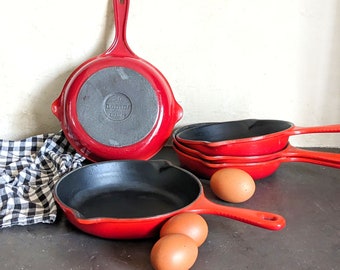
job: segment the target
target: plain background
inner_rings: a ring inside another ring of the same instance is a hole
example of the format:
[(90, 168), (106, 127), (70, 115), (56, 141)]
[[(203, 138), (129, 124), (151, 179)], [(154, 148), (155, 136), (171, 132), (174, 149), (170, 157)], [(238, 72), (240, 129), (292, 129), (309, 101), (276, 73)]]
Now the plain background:
[[(256, 0), (171, 0), (131, 0), (127, 32), (128, 43), (134, 52), (157, 67), (169, 81), (175, 96), (184, 109), (184, 116), (177, 126), (196, 122), (237, 120), (247, 118), (263, 118), (288, 120), (299, 126), (313, 126), (340, 123), (340, 0)], [(15, 140), (42, 133), (59, 131), (60, 125), (50, 110), (50, 105), (59, 94), (67, 78), (76, 67), (89, 58), (104, 52), (113, 40), (113, 27), (112, 0), (24, 0), (10, 1), (0, 0), (0, 88), (1, 94), (0, 117), (0, 138)], [(296, 135), (292, 140), (297, 146), (340, 146), (340, 134)]]

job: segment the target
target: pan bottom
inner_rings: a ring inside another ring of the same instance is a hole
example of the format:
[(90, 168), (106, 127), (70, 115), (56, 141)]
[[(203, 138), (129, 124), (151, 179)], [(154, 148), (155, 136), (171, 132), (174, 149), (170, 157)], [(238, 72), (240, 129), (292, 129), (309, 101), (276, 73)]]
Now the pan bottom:
[(120, 147), (131, 145), (138, 142), (147, 136), (153, 128), (157, 120), (159, 107), (158, 97), (154, 88), (147, 79), (137, 72), (129, 68), (116, 66), (104, 68), (91, 75), (82, 86), (77, 97), (77, 116), (79, 121), (86, 132), (95, 140), (107, 146)]
[(90, 192), (86, 192), (89, 194), (79, 194), (74, 197), (72, 208), (76, 209), (84, 218), (98, 218), (102, 217), (109, 218), (142, 218), (165, 214), (180, 209), (188, 204), (180, 198), (171, 194), (164, 194), (164, 192), (156, 192), (137, 190), (125, 190), (120, 191), (114, 190), (107, 190), (98, 193), (94, 191)]

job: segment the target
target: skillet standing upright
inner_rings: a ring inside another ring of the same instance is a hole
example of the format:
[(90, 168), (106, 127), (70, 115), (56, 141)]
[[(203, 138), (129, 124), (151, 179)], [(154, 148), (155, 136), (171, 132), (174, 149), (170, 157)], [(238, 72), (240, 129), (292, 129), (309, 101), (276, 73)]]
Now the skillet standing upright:
[(67, 80), (60, 95), (52, 104), (52, 111), (59, 120), (66, 137), (74, 148), (81, 154), (90, 160), (95, 161), (119, 159), (148, 159), (159, 151), (170, 136), (175, 125), (182, 117), (182, 109), (175, 99), (169, 84), (163, 75), (152, 65), (134, 54), (127, 44), (126, 35), (126, 28), (129, 5), (129, 0), (113, 0), (115, 27), (115, 37), (111, 46), (102, 54), (86, 61), (75, 70)]

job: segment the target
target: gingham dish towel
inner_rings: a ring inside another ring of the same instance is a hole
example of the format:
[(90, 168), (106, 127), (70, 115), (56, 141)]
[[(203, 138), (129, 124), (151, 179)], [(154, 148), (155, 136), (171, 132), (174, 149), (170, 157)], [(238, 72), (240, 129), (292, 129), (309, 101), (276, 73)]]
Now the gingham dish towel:
[(61, 176), (74, 169), (81, 167), (85, 158), (75, 152), (66, 139), (62, 131), (58, 133), (37, 135), (20, 141), (0, 140), (0, 228), (9, 227), (15, 225), (26, 225), (38, 223), (52, 223), (56, 220), (57, 207), (53, 197), (53, 190), (55, 183), (59, 180)]

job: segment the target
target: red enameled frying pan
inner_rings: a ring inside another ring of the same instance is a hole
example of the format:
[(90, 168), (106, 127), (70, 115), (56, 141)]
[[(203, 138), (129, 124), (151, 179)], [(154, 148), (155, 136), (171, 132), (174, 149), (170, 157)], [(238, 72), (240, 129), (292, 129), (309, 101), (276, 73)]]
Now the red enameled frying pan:
[(340, 124), (332, 125), (309, 127), (299, 127), (290, 122), (278, 120), (269, 120), (247, 119), (246, 120), (212, 123), (202, 123), (185, 126), (177, 130), (174, 135), (177, 141), (186, 146), (207, 155), (214, 156), (232, 155), (237, 156), (247, 156), (271, 154), (280, 151), (286, 147), (290, 136), (294, 135), (314, 133), (321, 133), (340, 132)]
[(171, 134), (174, 126), (182, 117), (182, 109), (175, 99), (169, 84), (163, 75), (152, 65), (134, 54), (126, 42), (126, 28), (129, 4), (129, 0), (113, 0), (115, 23), (115, 37), (113, 43), (104, 53), (85, 62), (76, 69), (67, 80), (60, 95), (52, 104), (52, 111), (59, 120), (66, 137), (74, 148), (81, 154), (90, 160), (95, 161), (118, 159), (148, 159), (158, 152)]
[(208, 179), (217, 171), (223, 168), (238, 168), (247, 172), (254, 180), (258, 180), (267, 177), (271, 175), (280, 167), (281, 163), (286, 162), (303, 162), (310, 163), (318, 165), (322, 165), (336, 168), (340, 168), (340, 163), (332, 160), (327, 161), (314, 158), (308, 158), (291, 156), (285, 157), (285, 156), (269, 160), (257, 162), (242, 162), (238, 163), (234, 162), (214, 163), (208, 162), (195, 157), (189, 155), (181, 151), (173, 144), (173, 147), (177, 154), (179, 160), (182, 167), (190, 171), (203, 178)]
[(105, 238), (124, 239), (145, 238), (157, 236), (161, 227), (170, 217), (183, 212), (194, 212), (200, 214), (212, 214), (226, 217), (266, 229), (273, 230), (280, 230), (285, 227), (285, 220), (282, 216), (272, 213), (226, 206), (212, 202), (205, 197), (202, 184), (195, 175), (164, 160), (124, 160), (120, 161), (110, 161), (93, 163), (71, 172), (63, 177), (56, 185), (54, 191), (54, 198), (65, 213), (70, 222), (83, 231), (93, 235)]
[(339, 163), (340, 165), (340, 154), (338, 153), (328, 152), (314, 151), (302, 149), (292, 146), (288, 141), (288, 145), (284, 149), (274, 153), (270, 154), (263, 155), (245, 156), (211, 156), (203, 154), (200, 152), (185, 146), (181, 144), (174, 138), (173, 143), (177, 149), (184, 153), (189, 155), (200, 159), (203, 161), (213, 163), (242, 163), (259, 162), (271, 160), (278, 158), (287, 157), (291, 157), (308, 158), (316, 161), (319, 160), (334, 163), (334, 164)]

